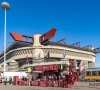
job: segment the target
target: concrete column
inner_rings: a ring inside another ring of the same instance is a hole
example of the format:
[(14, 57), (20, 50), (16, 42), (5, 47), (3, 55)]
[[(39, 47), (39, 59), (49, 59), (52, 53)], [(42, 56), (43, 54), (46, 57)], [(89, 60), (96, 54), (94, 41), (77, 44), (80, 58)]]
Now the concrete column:
[(34, 58), (33, 61), (33, 65), (34, 63), (38, 63), (41, 62), (39, 63), (44, 62), (44, 59), (40, 59), (40, 60)]
[(9, 72), (14, 72), (19, 71), (18, 64), (19, 63), (14, 60), (11, 60), (11, 62), (9, 62)]
[(89, 71), (89, 75), (91, 75), (91, 71)]
[(0, 64), (0, 70), (2, 73), (3, 69), (3, 68)]
[[(5, 68), (6, 70), (5, 71), (8, 71), (8, 64), (5, 64)], [(4, 71), (4, 65), (2, 65), (3, 71)]]
[(84, 60), (83, 61), (84, 67), (87, 68), (88, 68), (88, 61)]
[[(33, 52), (33, 63), (45, 62), (44, 61), (44, 53), (42, 49), (34, 49)], [(40, 56), (40, 60), (39, 58)]]
[(98, 72), (97, 70), (97, 74), (98, 76)]
[(91, 74), (92, 76), (92, 72), (91, 70)]
[(39, 40), (41, 35), (40, 34), (36, 34), (32, 37), (34, 37), (34, 42), (33, 46), (41, 46), (40, 40)]
[(91, 68), (91, 61), (88, 61), (88, 68)]
[(95, 62), (91, 62), (90, 64), (90, 68), (94, 68), (95, 66)]

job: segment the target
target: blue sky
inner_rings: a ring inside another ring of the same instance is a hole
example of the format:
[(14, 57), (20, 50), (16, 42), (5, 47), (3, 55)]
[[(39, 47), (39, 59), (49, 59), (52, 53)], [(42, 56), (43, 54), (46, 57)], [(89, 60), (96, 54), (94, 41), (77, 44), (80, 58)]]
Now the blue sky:
[[(66, 43), (68, 44), (72, 44), (79, 41), (80, 43), (81, 41), (81, 47), (88, 46), (86, 45), (91, 45), (96, 48), (99, 47), (100, 47), (100, 12), (100, 0), (6, 0), (10, 5), (11, 7), (9, 11), (7, 11), (7, 42), (12, 42), (14, 41), (10, 35), (9, 34), (10, 32), (14, 32), (31, 36), (38, 32), (38, 33), (42, 34), (54, 27), (57, 28), (57, 32), (55, 36), (52, 40), (57, 41), (61, 39), (66, 38)], [(1, 37), (0, 50), (4, 49), (3, 48), (3, 42), (4, 18), (4, 12), (1, 8), (0, 10), (0, 39)], [(96, 66), (100, 66), (100, 54), (98, 54), (96, 58)], [(0, 0), (0, 2), (1, 4), (3, 0)], [(8, 46), (8, 43), (7, 44)]]

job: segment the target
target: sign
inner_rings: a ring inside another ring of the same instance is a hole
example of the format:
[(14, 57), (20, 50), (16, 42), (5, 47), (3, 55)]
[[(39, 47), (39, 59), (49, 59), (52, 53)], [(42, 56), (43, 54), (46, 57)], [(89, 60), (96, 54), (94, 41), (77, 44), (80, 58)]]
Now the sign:
[(48, 66), (35, 66), (35, 71), (45, 71), (54, 70), (58, 70), (58, 65), (50, 65)]

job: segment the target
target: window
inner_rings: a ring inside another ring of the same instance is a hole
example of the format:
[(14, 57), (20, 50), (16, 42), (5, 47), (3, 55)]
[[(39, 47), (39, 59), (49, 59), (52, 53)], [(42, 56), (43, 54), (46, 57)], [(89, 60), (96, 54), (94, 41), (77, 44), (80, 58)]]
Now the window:
[(100, 75), (100, 71), (98, 71), (98, 75)]
[(87, 77), (89, 75), (91, 75), (91, 71), (87, 71), (86, 73)]
[(97, 75), (97, 71), (92, 71), (92, 75)]

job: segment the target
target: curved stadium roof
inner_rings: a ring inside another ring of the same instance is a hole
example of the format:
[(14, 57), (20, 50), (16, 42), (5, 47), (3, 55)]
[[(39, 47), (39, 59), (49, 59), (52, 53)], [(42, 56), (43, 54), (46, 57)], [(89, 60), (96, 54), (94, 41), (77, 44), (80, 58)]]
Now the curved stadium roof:
[[(78, 47), (66, 44), (62, 44), (58, 42), (48, 41), (42, 44), (43, 45), (47, 45), (45, 46), (50, 45), (59, 46), (71, 48), (85, 51), (96, 53), (95, 51), (88, 49), (80, 47)], [(23, 47), (32, 47), (32, 44), (23, 42), (16, 41), (14, 42), (6, 49), (6, 53), (7, 53), (11, 50), (17, 49)], [(2, 57), (4, 53), (2, 52), (0, 55), (0, 57)]]

